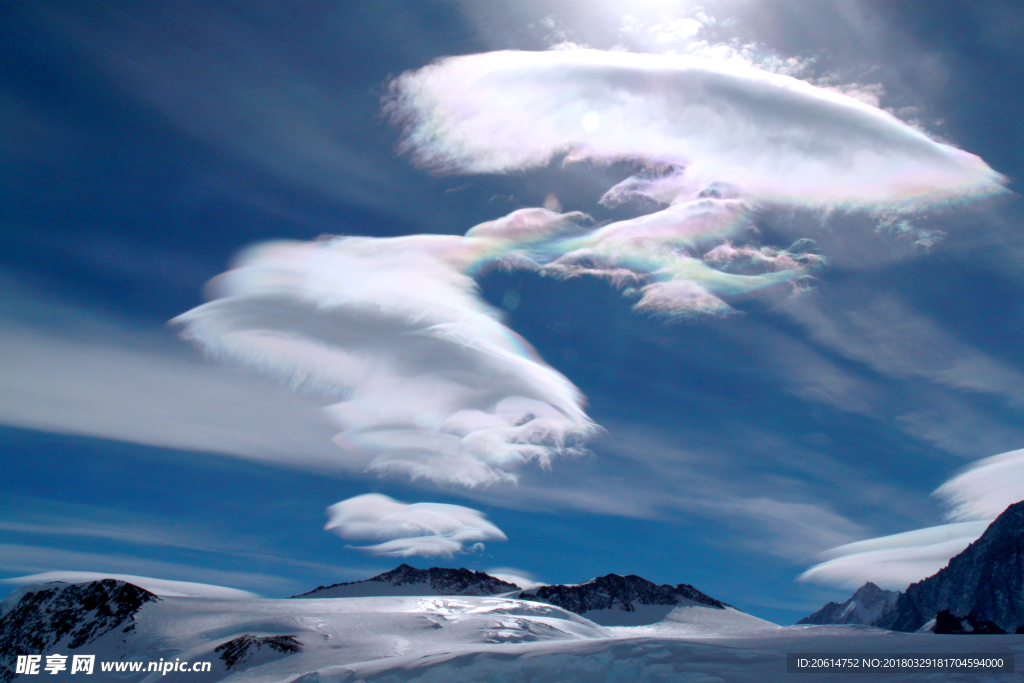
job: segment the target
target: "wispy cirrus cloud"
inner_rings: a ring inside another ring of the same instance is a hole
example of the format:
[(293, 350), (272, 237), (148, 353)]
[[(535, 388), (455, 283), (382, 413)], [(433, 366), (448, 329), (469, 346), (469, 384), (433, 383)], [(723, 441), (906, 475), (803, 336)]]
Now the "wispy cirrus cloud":
[(380, 494), (363, 494), (331, 506), (326, 510), (329, 520), (324, 529), (352, 541), (379, 541), (373, 545), (355, 547), (371, 554), (390, 557), (433, 556), (451, 557), (455, 554), (483, 549), (483, 541), (507, 540), (505, 534), (479, 511), (464, 506), (434, 503), (420, 503), (406, 504)]
[[(855, 541), (867, 534), (867, 527), (831, 500), (835, 490), (875, 485), (888, 514), (903, 516), (895, 486), (871, 481), (870, 474), (830, 457), (827, 451), (812, 449), (784, 439), (771, 439), (759, 430), (730, 429), (730, 438), (707, 437), (717, 429), (706, 424), (694, 430), (610, 423), (608, 436), (595, 446), (595, 454), (583, 467), (561, 465), (539, 476), (533, 472), (525, 473), (515, 488), (466, 491), (465, 497), (488, 504), (531, 513), (561, 514), (567, 512), (633, 519), (638, 528), (655, 528), (663, 524), (699, 524), (717, 530), (700, 541), (732, 553), (756, 555), (794, 563), (813, 561), (823, 548)], [(779, 476), (781, 470), (799, 475)]]
[(852, 360), (861, 363), (886, 376), (898, 379), (923, 379), (940, 386), (959, 391), (995, 395), (1013, 405), (1024, 405), (1024, 374), (1015, 368), (971, 346), (933, 320), (891, 295), (875, 293), (870, 302), (846, 301), (844, 307), (827, 311), (818, 306), (803, 302), (798, 306), (785, 306), (786, 312), (807, 331), (811, 340)]

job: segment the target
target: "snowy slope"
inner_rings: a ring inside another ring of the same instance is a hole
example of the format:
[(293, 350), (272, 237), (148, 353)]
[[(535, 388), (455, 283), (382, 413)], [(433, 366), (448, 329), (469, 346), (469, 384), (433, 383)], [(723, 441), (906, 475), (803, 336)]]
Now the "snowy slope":
[[(663, 622), (645, 626), (608, 628), (551, 605), (500, 597), (454, 596), (397, 596), (365, 598), (285, 600), (239, 600), (171, 597), (142, 603), (129, 615), (133, 630), (113, 629), (75, 650), (59, 649), (62, 653), (96, 654), (99, 661), (212, 661), (209, 673), (101, 673), (84, 677), (64, 671), (43, 680), (213, 683), (217, 681), (264, 683), (393, 683), (418, 680), (422, 683), (517, 682), (530, 683), (626, 681), (630, 683), (718, 682), (759, 683), (794, 680), (786, 671), (786, 652), (838, 652), (887, 653), (1024, 651), (1024, 636), (945, 636), (892, 633), (864, 626), (779, 627), (733, 609), (691, 605), (675, 607)], [(910, 674), (871, 675), (871, 681), (923, 680)], [(826, 676), (802, 674), (800, 681), (847, 680), (845, 674)], [(986, 680), (945, 675), (931, 677), (935, 680)], [(95, 612), (83, 611), (77, 616), (86, 621), (95, 617)], [(36, 681), (38, 676), (22, 676), (15, 680)]]

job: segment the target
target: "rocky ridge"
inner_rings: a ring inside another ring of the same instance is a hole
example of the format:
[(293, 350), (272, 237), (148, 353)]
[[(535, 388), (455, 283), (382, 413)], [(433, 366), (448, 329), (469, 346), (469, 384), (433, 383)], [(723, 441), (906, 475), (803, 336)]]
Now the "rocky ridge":
[(712, 608), (724, 610), (728, 605), (706, 595), (688, 584), (670, 585), (659, 585), (636, 575), (619, 576), (613, 573), (576, 585), (548, 585), (519, 593), (517, 598), (548, 603), (581, 615), (598, 610), (619, 610), (633, 613), (641, 605), (676, 606), (693, 603)]
[(257, 636), (245, 634), (220, 645), (214, 651), (219, 654), (220, 658), (228, 669), (247, 662), (265, 647), (268, 651), (282, 655), (303, 652), (303, 643), (293, 635)]
[(852, 597), (843, 603), (830, 602), (816, 612), (798, 621), (796, 625), (809, 624), (819, 625), (842, 624), (877, 625), (893, 612), (902, 593), (882, 589), (873, 583), (868, 582), (854, 593)]
[(360, 589), (371, 592), (380, 588), (379, 595), (387, 595), (390, 588), (419, 585), (429, 586), (432, 595), (448, 595), (487, 596), (520, 590), (519, 586), (498, 579), (485, 573), (461, 568), (456, 569), (435, 567), (428, 569), (417, 569), (404, 563), (395, 569), (364, 581), (341, 583), (318, 587), (312, 591), (292, 597), (306, 598), (332, 597), (331, 593), (345, 593), (346, 589)]

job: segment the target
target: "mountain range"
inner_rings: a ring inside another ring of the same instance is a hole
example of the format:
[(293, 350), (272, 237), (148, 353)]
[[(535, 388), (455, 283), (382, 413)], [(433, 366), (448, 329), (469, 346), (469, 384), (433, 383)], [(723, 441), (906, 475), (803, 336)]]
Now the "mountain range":
[[(427, 674), (434, 680), (664, 680), (665, 671), (711, 674), (723, 662), (710, 659), (694, 668), (692, 646), (671, 636), (748, 634), (779, 628), (775, 625), (743, 613), (682, 583), (679, 587), (661, 586), (636, 576), (609, 575), (576, 586), (545, 586), (536, 594), (482, 573), (465, 569), (417, 569), (406, 565), (361, 582), (325, 586), (288, 600), (161, 597), (118, 579), (68, 584), (58, 582), (18, 588), (3, 603), (0, 617), (0, 681), (6, 683), (15, 677), (18, 656), (33, 655), (43, 658), (39, 673), (47, 673), (47, 680), (79, 680), (67, 669), (41, 671), (49, 656), (95, 655), (95, 676), (85, 680), (153, 681), (162, 674), (147, 667), (157, 665), (206, 666), (202, 671), (172, 672), (191, 683), (226, 680), (264, 683), (346, 683), (417, 678), (409, 671)], [(627, 622), (648, 624), (654, 631), (620, 628)], [(570, 600), (586, 617), (554, 604)]]
[(660, 585), (635, 575), (621, 576), (612, 573), (581, 584), (536, 586), (526, 592), (516, 585), (483, 573), (461, 568), (457, 569), (443, 568), (418, 569), (404, 563), (397, 568), (366, 580), (322, 586), (292, 599), (306, 599), (399, 596), (483, 596), (496, 595), (549, 604), (583, 616), (601, 625), (616, 626), (651, 624), (661, 621), (678, 607), (699, 606), (716, 610), (738, 610), (705, 594), (688, 584)]
[[(722, 680), (756, 683), (784, 678), (787, 652), (850, 651), (901, 653), (945, 653), (949, 643), (932, 635), (851, 628), (849, 624), (897, 620), (910, 593), (919, 617), (934, 604), (917, 599), (940, 591), (928, 581), (961, 581), (976, 597), (967, 614), (938, 610), (935, 631), (953, 633), (998, 633), (1008, 630), (992, 620), (1003, 613), (1011, 626), (1018, 593), (1000, 601), (982, 588), (987, 579), (1002, 589), (1012, 589), (1015, 546), (1024, 511), (1018, 508), (996, 521), (966, 557), (907, 594), (892, 593), (869, 583), (844, 604), (831, 603), (797, 627), (780, 627), (747, 614), (686, 584), (656, 584), (638, 576), (609, 574), (575, 585), (543, 585), (527, 590), (478, 571), (443, 568), (417, 569), (405, 564), (368, 580), (324, 586), (290, 599), (161, 597), (124, 581), (110, 579), (74, 584), (55, 583), (20, 587), (0, 604), (0, 683), (15, 679), (17, 657), (34, 654), (48, 663), (50, 656), (95, 655), (96, 672), (86, 680), (149, 683), (163, 677), (153, 666), (184, 666), (172, 673), (191, 683), (239, 682), (268, 683), (342, 683), (426, 680), (467, 683), (485, 680), (540, 683), (568, 681), (623, 681), (651, 683), (679, 680)], [(958, 651), (980, 653), (991, 647), (985, 639), (966, 639)], [(68, 670), (41, 671), (50, 680), (80, 680)], [(871, 680), (896, 680), (900, 675), (877, 674)], [(969, 563), (998, 563), (998, 567), (975, 566)]]

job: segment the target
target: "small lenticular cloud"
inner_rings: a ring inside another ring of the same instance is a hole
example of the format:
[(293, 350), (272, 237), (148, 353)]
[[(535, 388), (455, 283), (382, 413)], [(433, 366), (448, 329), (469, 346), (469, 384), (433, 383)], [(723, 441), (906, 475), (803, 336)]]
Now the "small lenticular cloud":
[(545, 585), (544, 583), (539, 581), (530, 573), (515, 568), (505, 567), (488, 568), (485, 572), (486, 574), (515, 585), (524, 590), (530, 590)]
[(333, 505), (326, 510), (329, 520), (325, 528), (347, 540), (378, 543), (357, 548), (371, 554), (394, 557), (429, 556), (451, 557), (455, 554), (482, 550), (484, 541), (507, 540), (505, 534), (479, 511), (463, 506), (433, 503), (406, 504), (380, 494), (364, 494)]

